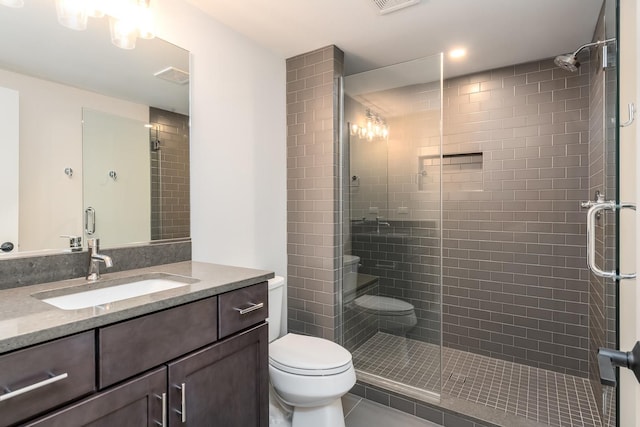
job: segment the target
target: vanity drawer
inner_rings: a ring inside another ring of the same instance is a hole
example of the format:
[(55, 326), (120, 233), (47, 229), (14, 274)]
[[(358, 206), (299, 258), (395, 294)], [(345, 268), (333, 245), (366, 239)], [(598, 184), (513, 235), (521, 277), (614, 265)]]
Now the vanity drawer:
[(101, 389), (159, 365), (216, 341), (217, 337), (217, 296), (140, 317), (98, 329), (98, 384)]
[(10, 353), (0, 356), (0, 412), (0, 426), (10, 425), (43, 412), (79, 397), (95, 392), (96, 388), (95, 377), (95, 345), (94, 332), (90, 331)]
[(236, 332), (247, 328), (264, 321), (268, 315), (268, 291), (267, 282), (263, 282), (258, 284), (222, 294), (218, 296), (219, 324), (219, 338), (223, 338)]

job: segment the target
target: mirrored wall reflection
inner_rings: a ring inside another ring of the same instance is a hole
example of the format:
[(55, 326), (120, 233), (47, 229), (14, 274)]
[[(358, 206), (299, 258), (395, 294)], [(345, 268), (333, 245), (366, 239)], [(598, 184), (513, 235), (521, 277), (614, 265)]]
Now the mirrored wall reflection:
[(409, 390), (419, 391), (420, 398), (428, 397), (437, 398), (440, 392), (441, 328), (441, 168), (441, 126), (442, 108), (441, 55), (426, 58), (346, 77), (344, 85), (345, 98), (344, 105), (345, 128), (343, 153), (345, 166), (344, 207), (343, 331), (343, 345), (352, 352), (359, 379), (405, 393)]
[[(4, 202), (0, 210), (0, 218), (11, 218), (11, 222), (0, 221), (0, 247), (5, 241), (11, 243), (12, 249), (8, 251), (0, 250), (0, 257), (37, 255), (43, 252), (69, 250), (69, 238), (60, 236), (84, 236), (82, 128), (83, 109), (89, 109), (149, 123), (151, 107), (173, 112), (187, 117), (189, 113), (189, 52), (161, 39), (139, 40), (135, 50), (126, 51), (111, 44), (107, 20), (92, 20), (86, 31), (72, 31), (58, 24), (55, 18), (55, 1), (28, 2), (20, 9), (0, 7), (0, 39), (21, 41), (0, 44), (0, 108), (5, 110), (7, 90), (17, 93), (17, 102), (12, 108), (20, 114), (10, 123), (3, 123), (3, 129), (17, 128), (18, 152), (0, 152), (3, 178), (0, 187), (0, 196)], [(189, 237), (188, 222), (184, 222), (186, 207), (176, 208), (181, 219), (166, 218), (163, 224), (170, 224), (172, 231), (167, 233), (156, 230), (153, 236)], [(170, 186), (180, 186), (185, 195), (168, 194), (163, 200), (178, 199), (182, 205), (189, 192), (184, 186), (185, 177), (172, 176), (162, 181)], [(121, 244), (148, 242), (152, 239), (141, 240), (139, 234), (132, 234), (130, 240), (114, 239)], [(181, 122), (158, 131), (176, 134), (170, 127), (185, 129)], [(150, 200), (151, 196), (148, 185), (146, 193), (137, 195), (140, 200)], [(147, 129), (145, 145), (148, 152), (151, 136)], [(178, 163), (174, 158), (167, 153), (167, 161)], [(149, 160), (140, 167), (148, 172)], [(2, 120), (7, 121), (11, 114), (2, 114)], [(188, 162), (181, 166), (188, 170)], [(188, 139), (188, 132), (181, 131)]]
[(190, 182), (189, 167), (190, 163), (189, 152), (189, 117), (185, 115), (151, 107), (150, 113), (151, 187), (151, 240), (185, 238), (190, 236)]
[(184, 238), (189, 237), (189, 145), (188, 116), (153, 108), (149, 112), (149, 120), (142, 121), (129, 117), (123, 117), (89, 109), (83, 110), (83, 186), (84, 238), (99, 238), (104, 246), (113, 247), (135, 242), (146, 242), (151, 240)]

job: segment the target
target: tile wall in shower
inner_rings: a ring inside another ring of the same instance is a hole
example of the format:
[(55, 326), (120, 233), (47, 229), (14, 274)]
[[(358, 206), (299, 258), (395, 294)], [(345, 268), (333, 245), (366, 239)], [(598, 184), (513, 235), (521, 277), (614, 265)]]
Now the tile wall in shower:
[(444, 248), (443, 287), (443, 324), (444, 344), (454, 348), (579, 376), (586, 376), (588, 371), (588, 335), (589, 295), (588, 274), (585, 267), (585, 213), (580, 210), (580, 201), (588, 199), (589, 177), (589, 68), (587, 63), (578, 73), (570, 73), (555, 67), (551, 59), (484, 72), (445, 81), (444, 100), (444, 154), (483, 152), (483, 191), (453, 191), (443, 193), (443, 244)]
[(185, 115), (151, 107), (149, 113), (152, 126), (150, 138), (152, 142), (159, 141), (159, 149), (151, 149), (151, 240), (190, 237), (190, 196), (189, 117)]

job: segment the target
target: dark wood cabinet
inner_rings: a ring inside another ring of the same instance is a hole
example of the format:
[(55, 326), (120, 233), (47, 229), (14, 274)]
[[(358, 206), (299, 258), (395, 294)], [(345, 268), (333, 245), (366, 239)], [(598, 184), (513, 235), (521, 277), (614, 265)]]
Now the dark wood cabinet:
[[(31, 395), (17, 396), (14, 401), (21, 405), (0, 412), (0, 427), (18, 425), (45, 427), (74, 427), (79, 426), (106, 427), (181, 426), (268, 427), (268, 326), (265, 321), (267, 310), (267, 282), (262, 283), (157, 312), (35, 347), (0, 356), (0, 368), (28, 367), (26, 377), (23, 369), (14, 369), (24, 379), (46, 367), (53, 372), (68, 372), (73, 381), (61, 381)], [(15, 382), (15, 372), (0, 371), (0, 381)], [(219, 340), (218, 332), (221, 328), (228, 337)], [(0, 409), (12, 407), (0, 402)], [(51, 411), (64, 403), (66, 407)]]
[(169, 409), (171, 426), (183, 426), (268, 427), (268, 325), (261, 325), (184, 357), (168, 365), (169, 385)]
[(0, 389), (3, 393), (0, 402), (0, 426), (10, 426), (20, 421), (51, 410), (73, 400), (95, 392), (95, 344), (94, 331), (63, 338), (0, 356)]
[(79, 426), (102, 427), (149, 427), (162, 425), (163, 413), (163, 393), (166, 400), (166, 366), (153, 371), (105, 391), (26, 425), (32, 427), (64, 427)]
[(216, 341), (217, 337), (217, 297), (213, 297), (191, 303), (98, 329), (98, 364), (99, 368), (98, 385), (100, 389), (109, 386)]

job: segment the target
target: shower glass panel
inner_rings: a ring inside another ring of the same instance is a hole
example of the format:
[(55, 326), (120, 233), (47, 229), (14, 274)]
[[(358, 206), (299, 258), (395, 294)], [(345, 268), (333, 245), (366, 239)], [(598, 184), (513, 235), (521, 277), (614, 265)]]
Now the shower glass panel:
[[(620, 196), (618, 182), (619, 176), (618, 139), (618, 74), (617, 43), (609, 43), (606, 50), (600, 50), (593, 60), (601, 63), (594, 67), (594, 74), (602, 80), (603, 88), (604, 158), (604, 178), (603, 189), (606, 200), (614, 200), (620, 204)], [(603, 344), (606, 348), (619, 349), (618, 336), (618, 306), (617, 283), (613, 280), (602, 279), (604, 287), (602, 311), (604, 318)], [(613, 271), (619, 269), (619, 253), (617, 245), (619, 241), (618, 230), (619, 219), (617, 213), (606, 213), (601, 224), (603, 234), (604, 270)], [(618, 18), (617, 13), (617, 0), (605, 0), (603, 8), (604, 18), (602, 28), (597, 28), (595, 38), (601, 36), (607, 39), (617, 39)], [(612, 427), (616, 426), (617, 401), (616, 388), (602, 386), (602, 402), (600, 408), (604, 427)], [(595, 347), (593, 353), (597, 353)]]
[(359, 380), (423, 400), (439, 398), (441, 383), (441, 262), (442, 258), (441, 221), (441, 191), (443, 165), (472, 159), (442, 159), (442, 54), (432, 56), (349, 76), (344, 79), (343, 184), (343, 237), (344, 255), (342, 309), (343, 329), (343, 345), (352, 353)]

